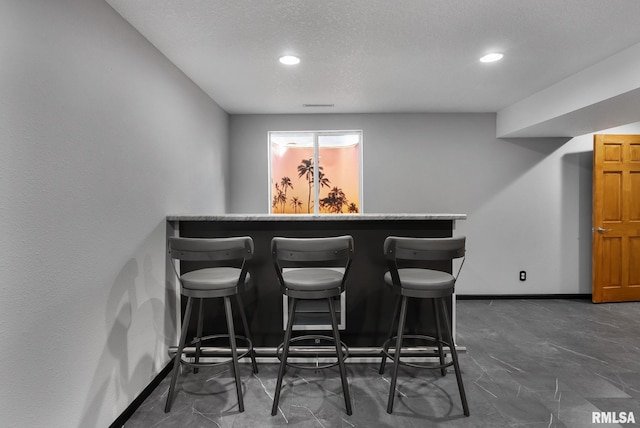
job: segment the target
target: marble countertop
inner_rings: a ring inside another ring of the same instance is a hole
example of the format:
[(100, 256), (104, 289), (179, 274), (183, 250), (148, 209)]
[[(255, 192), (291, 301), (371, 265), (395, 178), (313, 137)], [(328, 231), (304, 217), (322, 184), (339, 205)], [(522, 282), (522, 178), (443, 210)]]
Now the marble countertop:
[(167, 216), (167, 221), (295, 221), (345, 221), (368, 220), (463, 220), (467, 218), (466, 214), (444, 213), (373, 213), (369, 214), (335, 214), (315, 215), (299, 214), (295, 215), (269, 214), (240, 214), (194, 215), (171, 215)]

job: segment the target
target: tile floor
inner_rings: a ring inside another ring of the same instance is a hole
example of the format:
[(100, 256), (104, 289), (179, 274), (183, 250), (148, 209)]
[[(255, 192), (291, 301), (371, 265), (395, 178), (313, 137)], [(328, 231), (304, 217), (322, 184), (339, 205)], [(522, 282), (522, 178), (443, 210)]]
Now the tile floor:
[[(640, 426), (640, 303), (593, 304), (585, 300), (463, 300), (458, 302), (458, 344), (466, 348), (460, 357), (471, 416), (464, 417), (453, 371), (441, 378), (439, 372), (401, 368), (393, 416), (386, 413), (390, 366), (381, 377), (375, 364), (347, 364), (354, 414), (347, 417), (337, 369), (318, 371), (288, 369), (278, 415), (271, 417), (270, 412), (278, 365), (261, 363), (259, 375), (252, 374), (249, 363), (241, 366), (246, 411), (239, 414), (231, 371), (225, 366), (204, 370), (197, 374), (188, 372), (179, 378), (178, 389), (171, 413), (165, 414), (164, 407), (169, 381), (168, 376), (129, 420), (125, 427), (341, 427), (532, 427), (617, 427)], [(601, 411), (633, 413), (637, 424), (592, 424), (592, 413)]]

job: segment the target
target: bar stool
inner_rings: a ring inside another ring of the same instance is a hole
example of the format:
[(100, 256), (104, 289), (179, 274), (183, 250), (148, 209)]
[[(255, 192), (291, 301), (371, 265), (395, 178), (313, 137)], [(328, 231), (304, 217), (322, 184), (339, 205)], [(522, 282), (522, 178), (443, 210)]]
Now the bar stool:
[[(444, 238), (413, 238), (389, 236), (384, 243), (384, 251), (388, 264), (389, 270), (384, 276), (385, 283), (392, 288), (397, 297), (393, 318), (388, 335), (389, 339), (383, 344), (382, 357), (379, 373), (383, 374), (387, 357), (394, 361), (394, 365), (386, 413), (392, 414), (398, 373), (399, 364), (417, 368), (440, 369), (443, 376), (446, 375), (446, 367), (453, 365), (465, 417), (470, 415), (454, 341), (452, 335), (446, 299), (453, 295), (455, 283), (464, 262), (465, 250), (465, 237)], [(433, 303), (436, 331), (436, 337), (424, 335), (405, 335), (404, 331), (407, 312), (408, 298), (431, 299)], [(430, 365), (410, 363), (401, 361), (401, 352), (403, 339), (422, 340), (437, 344), (437, 353), (427, 355), (439, 357), (439, 364)], [(462, 257), (462, 262), (455, 276), (445, 271), (425, 268), (425, 262), (442, 261), (451, 261)], [(446, 362), (442, 345), (449, 346), (452, 361)], [(398, 319), (397, 335), (393, 337), (393, 323)], [(441, 315), (444, 322), (445, 339), (443, 339), (440, 319)], [(389, 353), (389, 345), (395, 341), (395, 349), (393, 353)]]
[[(258, 370), (247, 321), (242, 302), (239, 294), (249, 285), (250, 277), (248, 269), (254, 250), (252, 237), (212, 238), (188, 238), (170, 237), (168, 243), (170, 256), (174, 260), (205, 262), (210, 267), (202, 268), (182, 274), (176, 273), (180, 283), (181, 295), (188, 297), (178, 348), (175, 357), (172, 377), (164, 412), (170, 412), (176, 383), (181, 365), (193, 367), (196, 374), (199, 367), (209, 367), (231, 362), (235, 379), (239, 411), (244, 412), (244, 406), (238, 366), (239, 359), (250, 356), (254, 374)], [(228, 334), (219, 334), (202, 337), (203, 321), (203, 301), (207, 298), (220, 298), (224, 299), (225, 312)], [(202, 342), (228, 337), (231, 359), (221, 362), (200, 362)], [(183, 359), (186, 338), (193, 307), (194, 299), (199, 299), (197, 333), (191, 344), (196, 346), (194, 363)], [(235, 296), (239, 309), (246, 337), (235, 335), (230, 296)], [(246, 351), (238, 355), (237, 340), (246, 343)]]
[[(281, 360), (271, 414), (276, 416), (284, 373), (288, 364), (287, 360), (291, 342), (307, 339), (330, 340), (335, 344), (337, 363), (320, 367), (314, 366), (314, 369), (339, 366), (347, 415), (352, 415), (351, 401), (344, 361), (348, 354), (348, 348), (341, 342), (333, 299), (344, 291), (346, 278), (350, 267), (353, 248), (353, 239), (350, 235), (325, 238), (292, 238), (276, 237), (272, 239), (271, 247), (274, 266), (281, 286), (281, 292), (290, 299), (287, 327), (285, 332), (284, 341), (279, 347), (278, 355)], [(309, 335), (291, 338), (298, 300), (326, 299), (332, 324), (333, 337), (318, 335)], [(308, 368), (303, 366), (295, 366), (301, 368)]]

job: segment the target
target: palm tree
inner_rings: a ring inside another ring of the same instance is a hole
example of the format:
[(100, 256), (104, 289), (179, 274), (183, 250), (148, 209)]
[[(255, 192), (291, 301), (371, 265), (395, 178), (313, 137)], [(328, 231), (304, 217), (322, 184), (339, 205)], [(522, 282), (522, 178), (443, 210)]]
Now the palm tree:
[[(321, 170), (318, 173), (318, 179), (320, 186), (320, 188), (325, 187), (330, 187), (330, 181)], [(322, 169), (322, 167), (319, 168)], [(321, 206), (322, 208), (322, 203)]]
[(275, 185), (276, 192), (273, 194), (272, 205), (272, 209), (274, 209), (277, 207), (279, 199), (278, 194), (281, 192), (279, 186), (277, 182)]
[(291, 204), (294, 210), (294, 214), (297, 214), (299, 208), (301, 211), (302, 205), (302, 201), (296, 196), (295, 195), (292, 199)]
[(348, 212), (351, 213), (357, 213), (360, 211), (355, 203), (350, 203), (348, 207)]
[(324, 187), (329, 187), (330, 185), (330, 180), (324, 176), (326, 175), (321, 171), (322, 169), (322, 167), (320, 167), (320, 170), (318, 174), (319, 182), (321, 188)]
[(320, 205), (325, 208), (330, 212), (341, 213), (343, 206), (347, 204), (348, 200), (343, 190), (337, 187), (333, 187), (329, 193), (327, 197), (320, 200)]
[(276, 191), (274, 195), (273, 194), (272, 204), (272, 208), (274, 209), (279, 205), (283, 206), (282, 205), (286, 203), (286, 197), (285, 193), (280, 187), (278, 183), (276, 183), (275, 186)]
[[(285, 193), (282, 191), (280, 191), (278, 195), (278, 203), (283, 207), (287, 204), (286, 203), (287, 199)], [(282, 209), (282, 213), (284, 213), (284, 208), (283, 208)]]
[[(308, 213), (310, 213), (311, 201), (311, 192), (313, 184), (314, 178), (314, 167), (312, 157), (307, 159), (302, 159), (301, 164), (297, 166), (298, 174), (298, 178), (305, 177), (308, 183)], [(318, 168), (319, 174), (325, 175), (321, 172), (324, 167), (320, 166)]]
[(282, 205), (282, 213), (284, 213), (284, 211), (287, 199), (286, 195), (287, 191), (287, 187), (293, 189), (293, 186), (290, 178), (285, 176), (281, 178), (280, 185), (281, 183), (283, 193), (282, 197), (280, 201)]

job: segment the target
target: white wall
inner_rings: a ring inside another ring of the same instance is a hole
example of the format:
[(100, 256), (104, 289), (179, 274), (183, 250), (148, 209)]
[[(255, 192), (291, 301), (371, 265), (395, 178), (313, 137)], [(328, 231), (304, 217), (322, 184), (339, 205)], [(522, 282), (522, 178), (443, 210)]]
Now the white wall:
[(176, 343), (175, 301), (165, 287), (165, 214), (189, 212), (225, 213), (226, 207), (228, 116), (134, 30), (102, 0), (3, 0), (0, 4), (0, 219), (3, 230), (3, 243), (0, 247), (0, 385), (0, 425), (7, 427), (104, 427), (110, 425), (168, 361), (167, 346)]
[[(457, 291), (461, 294), (567, 294), (591, 293), (591, 223), (592, 137), (586, 136), (570, 140), (553, 138), (508, 140), (495, 139), (495, 114), (368, 114), (362, 115), (231, 115), (231, 143), (230, 212), (268, 212), (267, 131), (333, 129), (364, 129), (364, 212), (467, 213), (468, 219), (457, 223), (456, 233), (468, 235), (468, 255)], [(528, 272), (527, 282), (520, 282), (517, 275), (521, 269)]]

